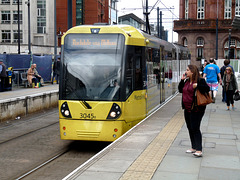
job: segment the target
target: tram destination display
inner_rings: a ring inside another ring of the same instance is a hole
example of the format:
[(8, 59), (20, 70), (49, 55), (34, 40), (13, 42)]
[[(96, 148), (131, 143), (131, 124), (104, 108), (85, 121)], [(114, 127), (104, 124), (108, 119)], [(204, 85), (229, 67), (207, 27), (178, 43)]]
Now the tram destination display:
[(123, 40), (122, 35), (117, 34), (103, 35), (105, 34), (97, 35), (85, 35), (81, 34), (75, 35), (76, 34), (71, 34), (66, 37), (67, 45), (68, 46), (64, 48), (71, 49), (119, 49), (121, 41)]

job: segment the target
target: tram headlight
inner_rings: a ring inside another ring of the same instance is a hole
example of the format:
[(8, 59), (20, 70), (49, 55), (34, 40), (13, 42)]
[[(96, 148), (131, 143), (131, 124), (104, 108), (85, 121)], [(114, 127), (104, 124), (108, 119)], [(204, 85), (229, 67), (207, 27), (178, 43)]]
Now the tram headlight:
[(71, 118), (72, 118), (69, 108), (67, 102), (64, 102), (61, 106), (61, 113), (64, 117)]
[(116, 116), (116, 112), (112, 111), (114, 112), (110, 112), (110, 117), (115, 118)]
[(121, 114), (121, 110), (119, 105), (115, 103), (114, 102), (109, 113), (107, 119), (117, 119)]
[(65, 116), (69, 116), (70, 114), (69, 110), (65, 110), (64, 112)]

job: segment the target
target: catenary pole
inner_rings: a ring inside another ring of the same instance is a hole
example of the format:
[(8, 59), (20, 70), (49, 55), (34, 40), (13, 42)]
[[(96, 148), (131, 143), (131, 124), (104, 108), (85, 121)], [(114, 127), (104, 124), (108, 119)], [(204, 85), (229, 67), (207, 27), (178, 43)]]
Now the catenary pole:
[(18, 8), (17, 6), (18, 12), (18, 54), (20, 54), (20, 2), (18, 2), (21, 0), (17, 0), (19, 1), (16, 3), (18, 3)]
[(56, 0), (54, 0), (54, 59), (56, 62), (57, 48), (57, 28), (56, 25), (57, 27), (56, 16)]
[(217, 13), (216, 26), (216, 61), (218, 58), (218, 0), (217, 1)]

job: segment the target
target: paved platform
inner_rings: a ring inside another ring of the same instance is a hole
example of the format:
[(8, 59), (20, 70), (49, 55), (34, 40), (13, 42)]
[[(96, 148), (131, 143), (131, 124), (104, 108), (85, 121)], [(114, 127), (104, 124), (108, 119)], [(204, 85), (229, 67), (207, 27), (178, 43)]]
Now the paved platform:
[(106, 148), (68, 175), (63, 179), (90, 180), (151, 180), (177, 180), (181, 179), (186, 180), (224, 180), (228, 179), (235, 180), (240, 180), (240, 101), (235, 102), (236, 110), (227, 111), (226, 104), (221, 102), (221, 87), (220, 87), (215, 104), (211, 104), (207, 106), (206, 112), (202, 120), (201, 129), (203, 137), (203, 157), (195, 157), (191, 154), (184, 153), (190, 146), (190, 141), (187, 128), (184, 121), (183, 112), (181, 108), (181, 93), (160, 108), (153, 114)]
[(17, 88), (14, 88), (10, 91), (0, 92), (0, 122), (2, 122), (15, 119), (33, 113), (41, 111), (47, 109), (55, 107), (57, 107), (58, 103), (58, 85), (54, 84), (55, 85), (49, 84), (45, 84), (43, 87), (39, 88), (25, 88), (21, 87)]
[(11, 91), (8, 91), (0, 92), (0, 100), (13, 99), (14, 99), (27, 96), (36, 94), (43, 93), (51, 91), (58, 91), (58, 84), (54, 84), (48, 83), (50, 84), (45, 84), (43, 87), (39, 88), (30, 88), (18, 87), (13, 87)]

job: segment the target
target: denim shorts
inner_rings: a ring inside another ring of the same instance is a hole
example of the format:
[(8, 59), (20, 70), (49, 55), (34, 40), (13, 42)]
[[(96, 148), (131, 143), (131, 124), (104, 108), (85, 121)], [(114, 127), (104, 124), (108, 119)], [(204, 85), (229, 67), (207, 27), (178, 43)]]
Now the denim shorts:
[(212, 83), (208, 82), (207, 81), (208, 86), (209, 86), (211, 91), (218, 91), (218, 82), (210, 82)]

